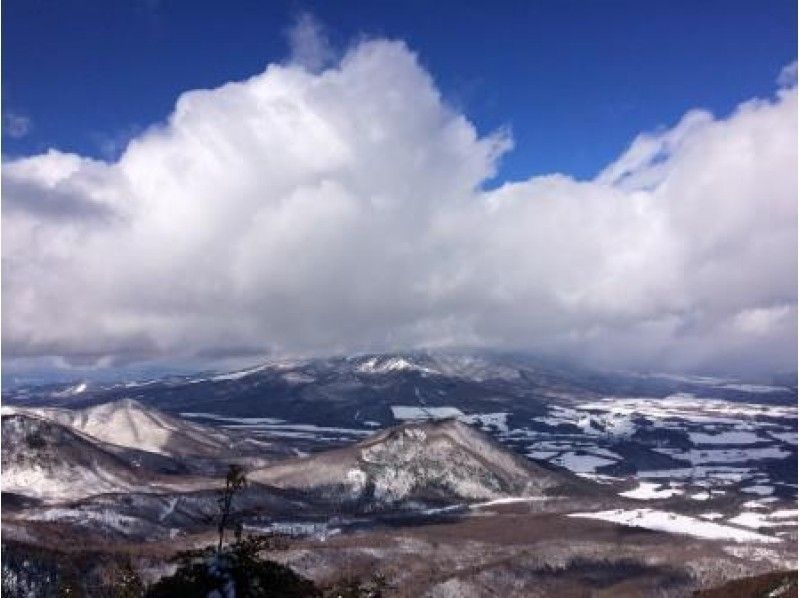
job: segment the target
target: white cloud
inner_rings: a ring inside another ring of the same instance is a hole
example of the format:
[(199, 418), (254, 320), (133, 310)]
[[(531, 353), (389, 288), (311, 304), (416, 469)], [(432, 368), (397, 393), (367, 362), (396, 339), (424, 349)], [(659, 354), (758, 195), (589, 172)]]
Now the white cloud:
[(300, 60), (273, 66), (249, 80), (181, 95), (169, 120), (134, 138), (117, 162), (106, 163), (54, 151), (4, 164), (3, 331), (5, 358), (56, 355), (75, 360), (231, 353), (264, 350), (320, 352), (450, 345), (483, 345), (559, 352), (607, 365), (634, 367), (769, 370), (792, 368), (796, 362), (797, 87), (782, 88), (773, 99), (748, 101), (723, 120), (704, 112), (691, 112), (674, 128), (636, 138), (627, 152), (591, 182), (556, 174), (480, 191), (511, 142), (503, 132), (481, 138), (465, 116), (446, 106), (431, 79), (404, 44), (379, 40), (359, 43), (334, 66), (320, 72)]
[(313, 72), (318, 72), (334, 61), (336, 54), (320, 22), (311, 13), (301, 13), (287, 33), (288, 40), (290, 45), (292, 62), (302, 66)]
[(745, 334), (767, 335), (772, 334), (781, 327), (788, 327), (794, 324), (792, 319), (793, 315), (791, 307), (787, 305), (780, 305), (775, 307), (745, 309), (735, 315), (734, 322), (735, 326)]
[(783, 87), (793, 87), (797, 85), (798, 75), (798, 65), (796, 60), (795, 62), (789, 64), (782, 68), (777, 79), (778, 84)]

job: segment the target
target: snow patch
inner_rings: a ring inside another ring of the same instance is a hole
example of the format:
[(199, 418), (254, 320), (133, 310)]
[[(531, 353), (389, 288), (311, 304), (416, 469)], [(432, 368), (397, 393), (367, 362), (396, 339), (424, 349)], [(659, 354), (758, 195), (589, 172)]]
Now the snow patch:
[(361, 373), (374, 374), (382, 374), (394, 372), (409, 371), (415, 371), (425, 373), (437, 373), (429, 368), (415, 364), (402, 357), (395, 357), (383, 360), (374, 356), (357, 367), (357, 371)]
[(568, 517), (595, 519), (633, 527), (686, 535), (711, 540), (730, 540), (738, 542), (751, 542), (774, 543), (781, 540), (757, 533), (707, 521), (703, 521), (685, 515), (649, 509), (642, 509), (628, 510), (617, 509), (592, 513), (572, 513)]
[(755, 494), (762, 496), (767, 496), (772, 494), (774, 490), (773, 486), (761, 485), (752, 486), (741, 488), (741, 491), (746, 493)]
[(737, 430), (731, 430), (715, 434), (710, 434), (698, 432), (689, 432), (690, 440), (695, 444), (710, 444), (733, 445), (748, 445), (757, 443), (762, 440), (753, 432)]
[(648, 482), (641, 482), (637, 488), (624, 492), (619, 493), (620, 496), (639, 500), (648, 500), (668, 498), (672, 496), (683, 494), (682, 490), (675, 488), (666, 488), (660, 491), (659, 489), (663, 484)]
[(551, 461), (576, 473), (593, 473), (600, 467), (617, 462), (610, 459), (600, 457), (590, 454), (579, 454), (575, 452), (566, 452)]
[(796, 446), (798, 445), (798, 435), (796, 431), (790, 432), (775, 432), (771, 431), (767, 433), (775, 439), (783, 442), (789, 444)]
[(210, 380), (215, 382), (220, 381), (232, 381), (239, 380), (253, 374), (267, 369), (268, 365), (260, 365), (255, 367), (243, 370), (216, 375), (210, 378)]
[(410, 406), (391, 406), (392, 413), (394, 418), (399, 421), (418, 420), (433, 420), (446, 419), (454, 417), (463, 417), (464, 415), (462, 411), (454, 407), (432, 407)]
[(780, 510), (770, 513), (751, 512), (751, 511), (744, 512), (728, 520), (728, 522), (737, 525), (754, 529), (758, 529), (768, 527), (785, 527), (795, 525), (797, 517), (797, 509), (793, 510)]

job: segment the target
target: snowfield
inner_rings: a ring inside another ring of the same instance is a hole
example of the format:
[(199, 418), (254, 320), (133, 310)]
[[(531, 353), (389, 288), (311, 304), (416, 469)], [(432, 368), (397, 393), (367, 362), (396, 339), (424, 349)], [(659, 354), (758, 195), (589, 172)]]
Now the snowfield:
[(639, 500), (647, 500), (667, 498), (675, 495), (679, 495), (684, 492), (679, 489), (670, 487), (660, 490), (661, 484), (649, 482), (641, 482), (637, 488), (624, 492), (619, 493), (620, 496)]
[(392, 406), (391, 409), (394, 419), (398, 421), (431, 420), (445, 419), (455, 417), (463, 417), (464, 415), (462, 411), (454, 407), (431, 407), (409, 406), (399, 406)]
[(771, 513), (751, 512), (744, 512), (737, 516), (728, 520), (729, 523), (745, 527), (756, 529), (770, 527), (787, 527), (796, 525), (797, 515), (797, 510), (786, 509), (775, 511)]
[(684, 515), (649, 509), (639, 509), (629, 510), (617, 509), (592, 513), (572, 513), (569, 517), (594, 519), (616, 523), (622, 525), (672, 533), (688, 535), (709, 540), (730, 540), (738, 542), (778, 543), (779, 539), (734, 527), (701, 520)]
[(383, 360), (379, 358), (375, 357), (369, 359), (356, 368), (358, 372), (369, 374), (384, 374), (393, 372), (408, 371), (416, 371), (422, 373), (435, 373), (435, 371), (424, 366), (416, 364), (402, 357), (395, 357)]
[[(598, 401), (581, 404), (580, 409), (595, 411), (603, 411), (624, 414), (637, 414), (651, 418), (661, 419), (678, 418), (698, 422), (711, 422), (728, 421), (720, 418), (738, 417), (756, 417), (797, 419), (797, 407), (734, 402), (719, 399), (701, 398), (689, 393), (678, 393), (663, 398), (611, 397)], [(732, 423), (739, 423), (742, 419), (735, 419)]]

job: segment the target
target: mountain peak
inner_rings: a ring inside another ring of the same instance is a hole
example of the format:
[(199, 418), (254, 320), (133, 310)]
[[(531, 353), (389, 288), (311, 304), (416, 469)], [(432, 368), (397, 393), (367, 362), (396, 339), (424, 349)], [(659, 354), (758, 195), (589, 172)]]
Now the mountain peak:
[(178, 418), (148, 407), (130, 397), (77, 410), (58, 408), (5, 408), (4, 414), (18, 413), (49, 420), (106, 443), (171, 456), (198, 456), (224, 453), (230, 449), (231, 439), (222, 431)]
[(386, 429), (353, 446), (270, 466), (251, 473), (249, 477), (255, 481), (284, 488), (320, 494), (359, 504), (366, 510), (379, 510), (389, 507), (431, 502), (435, 504), (488, 500), (513, 496), (531, 496), (540, 495), (564, 482), (566, 474), (545, 469), (529, 462), (505, 449), (474, 428), (454, 418), (432, 422), (414, 422)]

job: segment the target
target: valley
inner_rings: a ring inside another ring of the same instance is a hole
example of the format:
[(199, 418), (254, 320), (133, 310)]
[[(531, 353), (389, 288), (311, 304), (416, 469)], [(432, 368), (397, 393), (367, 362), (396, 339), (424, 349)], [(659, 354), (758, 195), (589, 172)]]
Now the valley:
[(390, 596), (579, 595), (599, 590), (625, 595), (685, 595), (735, 579), (796, 568), (797, 518), (797, 387), (702, 377), (593, 372), (512, 355), (415, 353), (275, 362), (235, 372), (104, 384), (81, 381), (68, 385), (17, 387), (3, 390), (2, 457), (3, 595), (43, 576), (25, 571), (33, 563), (58, 575), (59, 562), (82, 563), (81, 575), (101, 577), (108, 562), (123, 558), (149, 583), (170, 572), (169, 556), (177, 551), (213, 543), (225, 470), (234, 463), (244, 470), (248, 485), (235, 497), (235, 512), (244, 534), (280, 533), (289, 544), (269, 556), (323, 586), (345, 574), (364, 578), (377, 572), (388, 578)]

